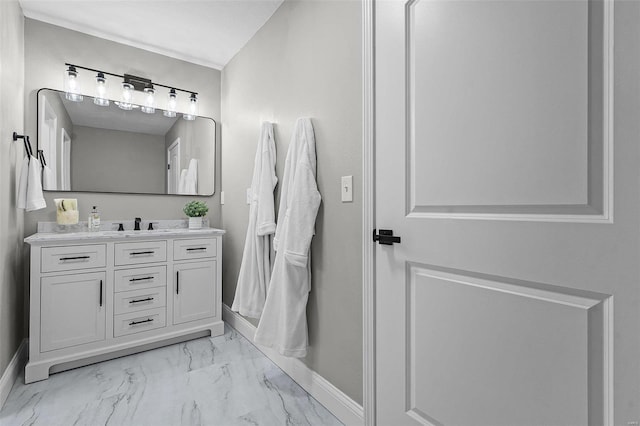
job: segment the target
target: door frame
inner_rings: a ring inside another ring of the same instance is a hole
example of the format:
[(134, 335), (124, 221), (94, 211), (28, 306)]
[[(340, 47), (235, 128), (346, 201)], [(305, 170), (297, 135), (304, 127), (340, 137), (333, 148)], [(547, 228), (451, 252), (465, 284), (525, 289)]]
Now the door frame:
[[(167, 171), (167, 194), (179, 194), (180, 167), (181, 161), (181, 156), (180, 152), (181, 144), (181, 138), (177, 137), (169, 146), (167, 149), (167, 164), (170, 164), (170, 155), (172, 150), (177, 146), (178, 150), (177, 152), (178, 164), (178, 171), (169, 169)], [(176, 173), (178, 182), (176, 184), (175, 192), (170, 192), (171, 186), (171, 174)]]
[(70, 155), (71, 145), (72, 141), (68, 133), (63, 126), (61, 129), (61, 151), (60, 155), (61, 161), (60, 160), (61, 180), (61, 190), (66, 191), (70, 191), (71, 189)]
[(363, 143), (362, 147), (363, 159), (363, 181), (362, 244), (363, 304), (363, 399), (364, 425), (372, 426), (376, 425), (376, 374), (375, 337), (376, 333), (375, 322), (376, 317), (375, 306), (375, 247), (371, 239), (371, 233), (375, 226), (375, 156), (374, 65), (374, 0), (362, 0), (362, 120), (363, 124), (362, 131)]

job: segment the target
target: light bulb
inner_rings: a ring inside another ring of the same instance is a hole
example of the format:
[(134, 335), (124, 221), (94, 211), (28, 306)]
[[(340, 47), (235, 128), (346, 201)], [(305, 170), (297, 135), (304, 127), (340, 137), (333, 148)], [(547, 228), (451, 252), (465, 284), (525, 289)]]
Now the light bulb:
[(132, 84), (124, 82), (122, 85), (122, 93), (121, 102), (117, 103), (118, 107), (124, 110), (130, 110), (134, 107), (131, 102), (134, 88)]
[(198, 104), (197, 95), (194, 93), (192, 93), (189, 100), (188, 113), (184, 114), (183, 113), (183, 118), (190, 121), (195, 120), (196, 117), (198, 113)]
[(77, 70), (73, 65), (69, 65), (68, 69), (64, 72), (64, 78), (65, 98), (71, 101), (75, 102), (79, 102), (83, 101), (83, 96), (79, 93), (80, 89), (79, 83), (77, 79)]
[(152, 87), (148, 87), (144, 89), (144, 91), (146, 95), (145, 101), (145, 105), (141, 107), (141, 111), (148, 114), (152, 114), (155, 113), (155, 91)]
[(106, 97), (106, 79), (103, 72), (98, 72), (96, 79), (96, 95), (94, 98), (94, 104), (101, 106), (109, 106), (109, 101)]
[(177, 97), (175, 89), (171, 89), (169, 92), (168, 96), (167, 109), (163, 111), (163, 115), (170, 118), (176, 117), (176, 113)]

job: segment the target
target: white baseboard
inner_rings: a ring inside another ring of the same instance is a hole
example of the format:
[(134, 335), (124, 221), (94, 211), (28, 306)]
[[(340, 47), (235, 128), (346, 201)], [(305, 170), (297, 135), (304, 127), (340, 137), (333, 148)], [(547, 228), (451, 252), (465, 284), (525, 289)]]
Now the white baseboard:
[(20, 374), (25, 365), (27, 357), (27, 339), (25, 338), (21, 343), (6, 369), (0, 378), (0, 409), (3, 407), (8, 397), (13, 385)]
[[(328, 381), (303, 363), (298, 359), (281, 356), (276, 350), (257, 345), (255, 346), (296, 382), (308, 393), (325, 407), (344, 424), (349, 426), (364, 425), (364, 411), (362, 406), (354, 401)], [(223, 320), (254, 344), (254, 338), (256, 327), (238, 313), (232, 311), (227, 305), (223, 304)]]

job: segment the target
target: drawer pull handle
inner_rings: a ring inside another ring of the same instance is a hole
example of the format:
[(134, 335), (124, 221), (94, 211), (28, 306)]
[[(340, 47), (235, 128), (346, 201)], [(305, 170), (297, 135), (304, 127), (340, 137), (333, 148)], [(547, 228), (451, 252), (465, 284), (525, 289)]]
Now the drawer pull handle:
[(148, 298), (136, 300), (133, 300), (129, 301), (130, 304), (143, 302), (155, 300), (154, 299), (153, 297), (148, 297)]
[(79, 260), (86, 259), (90, 259), (90, 256), (76, 256), (74, 257), (64, 257), (60, 258), (60, 261), (73, 260)]
[(201, 247), (197, 248), (188, 248), (185, 250), (189, 251), (193, 251), (206, 250), (208, 249), (205, 247)]
[(133, 278), (128, 281), (133, 282), (145, 280), (150, 280), (154, 278), (153, 276), (147, 276), (149, 277)]
[(131, 326), (139, 324), (146, 323), (154, 321), (154, 319), (152, 318), (147, 318), (147, 319), (139, 321), (133, 321), (129, 323), (129, 326)]
[(153, 254), (156, 252), (154, 251), (143, 251), (139, 252), (132, 252), (131, 251), (130, 256), (139, 255)]

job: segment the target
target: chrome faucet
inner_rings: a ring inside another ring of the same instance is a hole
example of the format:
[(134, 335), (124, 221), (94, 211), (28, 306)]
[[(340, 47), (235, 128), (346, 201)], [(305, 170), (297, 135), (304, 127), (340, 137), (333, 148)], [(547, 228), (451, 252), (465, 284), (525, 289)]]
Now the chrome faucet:
[(134, 229), (134, 231), (140, 231), (141, 218), (135, 218)]

